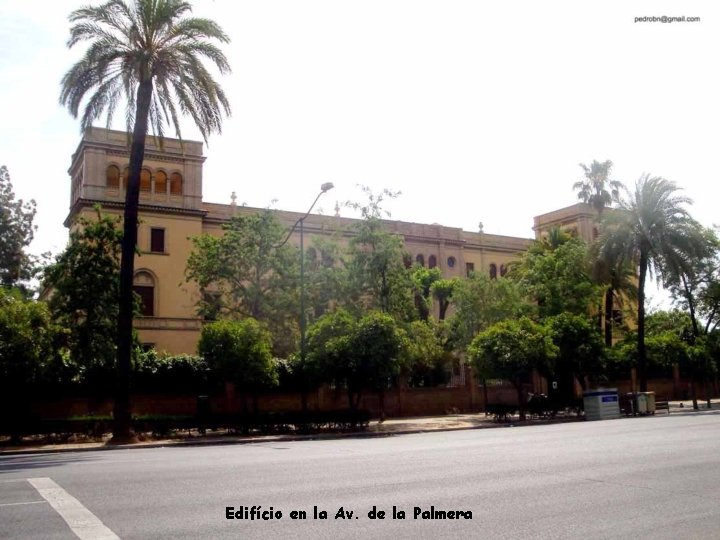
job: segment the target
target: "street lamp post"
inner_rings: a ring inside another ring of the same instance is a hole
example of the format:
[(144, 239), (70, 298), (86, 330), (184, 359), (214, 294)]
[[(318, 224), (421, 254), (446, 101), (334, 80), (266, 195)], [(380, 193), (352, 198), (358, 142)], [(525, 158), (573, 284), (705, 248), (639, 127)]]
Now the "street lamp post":
[(306, 346), (305, 339), (306, 326), (305, 303), (304, 270), (304, 221), (309, 215), (317, 202), (322, 195), (334, 187), (333, 182), (328, 182), (321, 185), (321, 190), (306, 213), (295, 222), (288, 232), (286, 237), (281, 244), (275, 247), (279, 248), (286, 244), (292, 234), (298, 225), (300, 225), (300, 332), (301, 336), (300, 349), (300, 356), (303, 366), (305, 359), (305, 350)]

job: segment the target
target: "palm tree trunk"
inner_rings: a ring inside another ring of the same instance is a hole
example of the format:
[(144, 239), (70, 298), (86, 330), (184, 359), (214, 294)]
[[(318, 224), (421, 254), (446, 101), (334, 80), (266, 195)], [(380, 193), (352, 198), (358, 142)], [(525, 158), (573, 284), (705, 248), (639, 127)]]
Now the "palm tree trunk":
[(439, 302), (439, 320), (441, 321), (445, 320), (448, 307), (449, 307), (449, 301), (447, 300), (441, 299)]
[(519, 416), (519, 420), (523, 421), (526, 420), (525, 406), (525, 402), (522, 381), (519, 377), (516, 381), (515, 385), (517, 393), (518, 405)]
[(647, 386), (646, 362), (645, 333), (645, 293), (644, 288), (647, 275), (648, 261), (646, 252), (642, 249), (640, 254), (639, 269), (638, 294), (638, 333), (637, 331), (638, 341), (637, 345), (638, 353), (638, 373), (640, 388), (640, 392), (647, 392)]
[(612, 328), (613, 320), (613, 309), (614, 291), (612, 287), (609, 287), (605, 294), (605, 305), (604, 309), (605, 313), (604, 330), (605, 345), (608, 347), (612, 347), (612, 340), (613, 332)]
[(137, 94), (135, 122), (131, 146), (129, 166), (129, 175), (124, 212), (124, 232), (121, 248), (119, 307), (117, 342), (117, 375), (114, 414), (113, 440), (118, 442), (132, 437), (131, 426), (130, 384), (132, 343), (134, 259), (137, 241), (138, 210), (140, 175), (144, 157), (149, 111), (153, 89), (152, 80), (148, 78), (139, 84)]

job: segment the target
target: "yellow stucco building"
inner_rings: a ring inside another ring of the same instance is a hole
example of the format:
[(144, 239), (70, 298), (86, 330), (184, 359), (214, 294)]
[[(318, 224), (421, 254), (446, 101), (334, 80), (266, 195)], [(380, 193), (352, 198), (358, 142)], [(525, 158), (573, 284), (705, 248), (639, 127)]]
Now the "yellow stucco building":
[[(206, 233), (221, 234), (221, 228), (232, 216), (244, 213), (257, 213), (259, 209), (231, 204), (226, 205), (203, 202), (202, 197), (204, 157), (202, 143), (165, 138), (161, 147), (149, 136), (141, 177), (138, 242), (139, 252), (135, 265), (135, 286), (143, 301), (144, 316), (134, 320), (141, 342), (171, 353), (194, 353), (203, 321), (195, 312), (200, 293), (196, 285), (185, 281), (186, 262), (192, 248), (191, 238)], [(386, 221), (387, 231), (403, 236), (406, 250), (415, 262), (440, 269), (444, 277), (460, 277), (475, 271), (501, 277), (510, 263), (531, 244), (532, 239), (465, 231), (459, 228), (399, 221)], [(127, 133), (91, 127), (85, 133), (72, 159), (69, 171), (71, 179), (71, 201), (66, 226), (72, 227), (78, 216), (93, 214), (93, 205), (100, 204), (104, 212), (120, 215), (124, 204), (129, 151)], [(575, 206), (535, 218), (536, 235), (556, 224), (577, 226), (581, 237), (592, 239), (592, 213), (586, 205)], [(306, 237), (346, 230), (353, 219), (334, 216), (310, 215), (304, 222)], [(277, 210), (277, 218), (289, 228), (304, 214)], [(300, 242), (295, 232), (291, 241)]]

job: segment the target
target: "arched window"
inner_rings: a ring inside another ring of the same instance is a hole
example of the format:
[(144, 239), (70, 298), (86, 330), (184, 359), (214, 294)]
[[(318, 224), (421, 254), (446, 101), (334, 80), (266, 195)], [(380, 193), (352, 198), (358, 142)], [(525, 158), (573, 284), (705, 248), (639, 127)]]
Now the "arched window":
[(497, 267), (495, 263), (491, 263), (489, 267), (489, 275), (491, 279), (496, 279), (497, 277)]
[(149, 272), (144, 271), (140, 271), (135, 274), (133, 282), (133, 290), (140, 298), (140, 314), (143, 316), (154, 316), (155, 312), (155, 281), (153, 277)]
[(412, 257), (410, 254), (406, 253), (403, 256), (403, 263), (405, 268), (407, 269), (411, 268), (412, 264)]
[(424, 266), (425, 262), (424, 257), (422, 254), (418, 254), (415, 259), (417, 264), (420, 266)]
[(151, 192), (151, 174), (150, 170), (143, 168), (140, 175), (140, 191), (147, 192)]
[(430, 255), (428, 259), (428, 267), (431, 268), (435, 268), (437, 265), (437, 259), (435, 255)]
[(120, 171), (118, 167), (114, 165), (110, 165), (107, 169), (106, 174), (106, 187), (111, 188), (118, 189), (120, 185)]
[(507, 274), (507, 267), (505, 264), (501, 264), (500, 269), (500, 276), (503, 277)]
[(175, 172), (170, 175), (170, 193), (173, 195), (182, 195), (183, 191), (183, 179), (181, 173)]
[(154, 192), (161, 194), (167, 194), (167, 174), (163, 171), (158, 171), (155, 175), (155, 187)]
[(449, 268), (454, 268), (456, 261), (455, 257), (451, 256), (447, 258), (447, 264)]

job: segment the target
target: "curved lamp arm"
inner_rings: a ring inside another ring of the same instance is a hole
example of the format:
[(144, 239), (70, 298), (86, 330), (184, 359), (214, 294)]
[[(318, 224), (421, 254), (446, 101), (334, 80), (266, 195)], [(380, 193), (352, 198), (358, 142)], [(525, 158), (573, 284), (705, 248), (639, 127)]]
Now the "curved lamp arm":
[(284, 240), (273, 248), (278, 249), (286, 244), (297, 226), (301, 222), (308, 217), (317, 202), (322, 195), (334, 187), (334, 185), (332, 182), (328, 182), (321, 185), (321, 190), (306, 213), (302, 217), (297, 220), (289, 230)]

